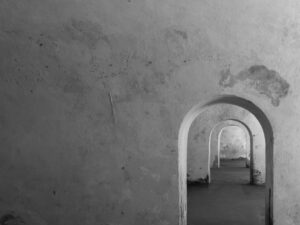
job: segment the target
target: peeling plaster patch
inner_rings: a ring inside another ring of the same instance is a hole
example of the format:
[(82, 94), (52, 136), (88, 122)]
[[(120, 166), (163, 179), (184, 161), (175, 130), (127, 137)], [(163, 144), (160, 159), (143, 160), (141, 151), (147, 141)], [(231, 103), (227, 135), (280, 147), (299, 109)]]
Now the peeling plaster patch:
[(279, 73), (273, 70), (269, 70), (266, 66), (262, 65), (254, 65), (247, 69), (242, 71), (236, 75), (231, 74), (230, 69), (223, 70), (220, 74), (221, 78), (219, 82), (219, 85), (226, 88), (230, 88), (236, 85), (237, 83), (242, 82), (247, 86), (255, 89), (259, 93), (266, 96), (271, 99), (271, 103), (275, 106), (279, 106), (281, 98), (285, 97), (288, 93), (290, 86), (288, 82), (281, 77)]
[(2, 213), (0, 216), (0, 225), (47, 225), (47, 223), (41, 218), (39, 214), (28, 210), (12, 209), (8, 209), (1, 208), (4, 206), (2, 205), (0, 206)]
[(3, 225), (24, 225), (26, 224), (21, 217), (20, 217), (16, 215), (13, 214), (15, 213), (8, 213), (4, 215), (0, 218), (0, 224)]
[(236, 81), (234, 78), (234, 75), (232, 75), (229, 68), (225, 69), (227, 70), (223, 70), (220, 72), (221, 78), (219, 82), (219, 85), (225, 87), (233, 87), (235, 85)]

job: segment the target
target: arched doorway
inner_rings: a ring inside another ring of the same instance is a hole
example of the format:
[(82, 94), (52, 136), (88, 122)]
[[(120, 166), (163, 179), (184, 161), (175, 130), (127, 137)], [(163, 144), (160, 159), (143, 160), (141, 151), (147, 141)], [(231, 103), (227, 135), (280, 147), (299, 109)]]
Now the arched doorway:
[[(256, 159), (263, 156), (265, 162), (265, 146), (259, 146), (262, 148), (258, 150), (264, 152), (259, 152), (259, 156), (257, 154), (257, 149), (254, 152), (254, 146), (258, 146), (262, 143), (257, 139), (260, 135), (259, 139), (264, 139), (262, 127), (260, 127), (257, 129), (252, 131), (250, 127), (244, 122), (238, 119), (228, 119), (220, 122), (214, 125), (214, 126), (211, 130), (209, 137), (209, 146), (210, 158), (209, 162), (211, 168), (216, 167), (220, 168), (220, 160), (219, 143), (220, 133), (224, 127), (231, 126), (236, 126), (243, 130), (246, 135), (246, 149), (248, 149), (247, 160), (246, 164), (250, 169), (250, 184), (258, 184), (260, 185), (265, 183), (265, 178), (264, 173), (258, 174), (254, 171), (265, 171), (265, 168), (258, 168), (256, 162), (254, 163)], [(211, 178), (208, 179), (211, 180)]]
[(234, 125), (230, 125), (228, 126), (222, 127), (219, 131), (217, 139), (217, 166), (219, 169), (221, 165), (221, 161), (224, 162), (229, 160), (233, 161), (239, 159), (243, 161), (243, 165), (240, 165), (240, 167), (247, 167), (247, 156), (248, 154), (250, 159), (250, 140), (249, 142), (250, 137), (249, 132), (247, 132), (239, 126)]
[[(187, 147), (188, 135), (190, 127), (193, 121), (203, 112), (209, 107), (216, 104), (229, 104), (239, 106), (246, 109), (254, 115), (260, 123), (264, 133), (265, 138), (266, 150), (266, 210), (265, 215), (266, 225), (272, 225), (273, 217), (272, 213), (273, 213), (272, 203), (273, 193), (273, 132), (271, 124), (263, 111), (253, 103), (243, 98), (231, 95), (223, 95), (225, 96), (220, 96), (213, 99), (207, 103), (201, 104), (201, 103), (193, 107), (185, 116), (182, 122), (179, 130), (178, 143), (178, 165), (179, 197), (179, 225), (187, 225)], [(208, 170), (211, 168), (209, 166)]]
[(246, 149), (250, 152), (253, 146), (252, 145), (252, 136), (251, 131), (246, 124), (239, 120), (231, 119), (229, 120), (225, 120), (221, 122), (216, 124), (212, 129), (210, 133), (209, 140), (209, 151), (211, 156), (209, 157), (211, 158), (210, 163), (211, 167), (215, 165), (215, 166), (220, 167), (220, 153), (218, 150), (219, 141), (220, 133), (225, 127), (238, 127), (243, 130), (246, 135)]

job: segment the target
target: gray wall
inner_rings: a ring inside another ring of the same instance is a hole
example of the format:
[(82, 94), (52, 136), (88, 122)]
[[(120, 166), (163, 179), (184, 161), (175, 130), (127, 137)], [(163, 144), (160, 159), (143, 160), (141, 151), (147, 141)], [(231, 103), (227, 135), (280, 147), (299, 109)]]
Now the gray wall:
[(282, 1), (256, 0), (203, 1), (189, 0), (185, 1), (171, 0), (162, 1), (130, 0), (43, 1), (33, 0), (21, 1), (11, 0), (0, 2), (0, 129), (0, 217), (9, 214), (17, 221), (22, 219), (26, 224), (81, 225), (107, 224), (112, 225), (127, 224), (146, 225), (155, 224), (172, 225), (178, 223), (178, 190), (177, 137), (180, 124), (185, 114), (197, 103), (207, 101), (217, 94), (235, 94), (251, 100), (261, 108), (269, 118), (274, 130), (274, 207), (275, 225), (296, 225), (300, 223), (299, 207), (300, 197), (299, 191), (300, 177), (299, 129), (300, 123), (299, 30), (300, 18), (297, 10), (300, 6), (297, 0)]

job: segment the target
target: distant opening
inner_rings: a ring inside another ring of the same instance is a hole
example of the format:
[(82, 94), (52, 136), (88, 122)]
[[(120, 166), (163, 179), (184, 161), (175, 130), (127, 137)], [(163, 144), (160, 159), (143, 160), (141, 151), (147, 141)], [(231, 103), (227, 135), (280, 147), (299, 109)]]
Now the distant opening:
[[(212, 168), (213, 173), (212, 174), (212, 183), (218, 182), (229, 183), (250, 184), (250, 159), (247, 160), (247, 155), (250, 154), (250, 146), (248, 142), (249, 138), (249, 133), (240, 127), (235, 125), (229, 125), (231, 126), (226, 126), (221, 129), (218, 136), (218, 157), (220, 161), (219, 167), (215, 168)], [(223, 170), (223, 173), (218, 172)], [(224, 174), (225, 170), (228, 172)]]
[[(249, 153), (249, 149), (247, 149), (247, 133), (244, 132), (244, 130), (237, 126), (227, 126), (222, 129), (219, 134), (219, 153), (221, 162), (221, 166), (223, 166), (222, 160), (223, 161), (232, 160), (236, 160), (240, 159), (245, 161), (246, 162), (246, 155), (248, 151)], [(237, 167), (245, 167), (246, 163), (244, 163), (245, 164)]]

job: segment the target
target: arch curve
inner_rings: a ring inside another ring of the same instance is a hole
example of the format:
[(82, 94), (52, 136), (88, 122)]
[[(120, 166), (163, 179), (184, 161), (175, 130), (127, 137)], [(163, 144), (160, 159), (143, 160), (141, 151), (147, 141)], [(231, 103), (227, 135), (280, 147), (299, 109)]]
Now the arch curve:
[[(209, 137), (209, 151), (210, 159), (209, 164), (210, 162), (210, 167), (213, 167), (216, 162), (218, 169), (220, 166), (220, 160), (219, 151), (214, 151), (218, 149), (215, 144), (216, 144), (214, 140), (219, 138), (220, 134), (220, 133), (225, 127), (234, 126), (238, 127), (243, 130), (246, 135), (246, 149), (249, 149), (249, 153), (251, 153), (250, 150), (251, 150), (253, 141), (252, 136), (252, 132), (248, 126), (243, 122), (239, 120), (235, 119), (228, 119), (215, 124), (211, 130)], [(214, 160), (215, 156), (217, 156), (217, 161)]]
[(200, 103), (194, 106), (184, 117), (182, 122), (180, 126), (178, 137), (178, 174), (179, 196), (179, 225), (187, 225), (187, 146), (189, 130), (193, 122), (200, 114), (206, 110), (211, 106), (218, 104), (228, 104), (242, 107), (252, 113), (257, 119), (261, 125), (262, 128), (265, 135), (266, 153), (266, 213), (266, 225), (272, 224), (273, 218), (273, 210), (272, 206), (273, 192), (273, 130), (271, 124), (269, 120), (265, 114), (260, 108), (250, 101), (246, 99), (233, 95), (222, 95), (214, 98), (206, 103)]

